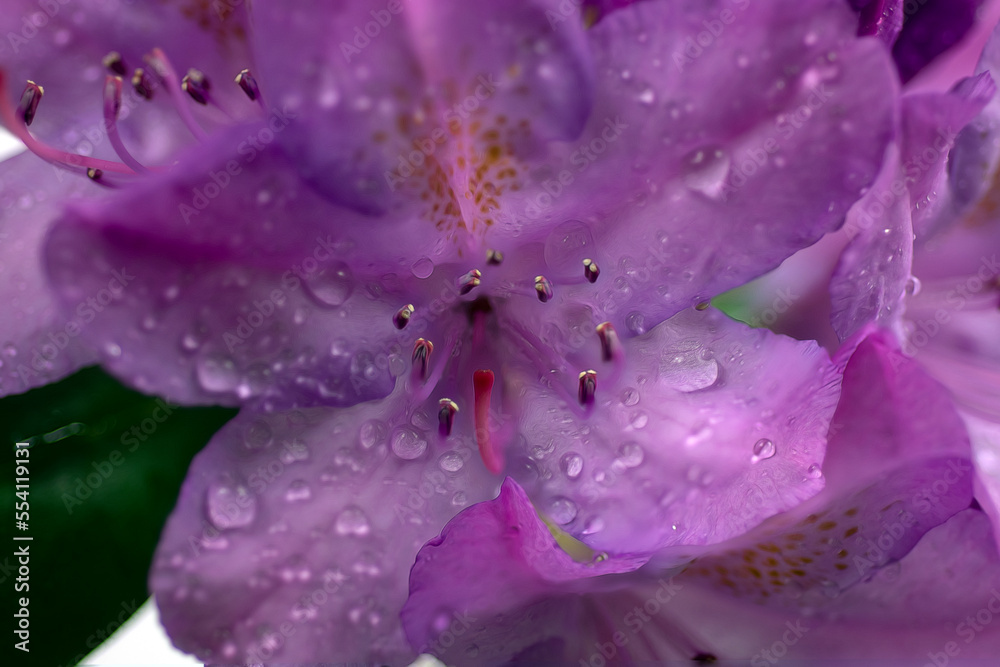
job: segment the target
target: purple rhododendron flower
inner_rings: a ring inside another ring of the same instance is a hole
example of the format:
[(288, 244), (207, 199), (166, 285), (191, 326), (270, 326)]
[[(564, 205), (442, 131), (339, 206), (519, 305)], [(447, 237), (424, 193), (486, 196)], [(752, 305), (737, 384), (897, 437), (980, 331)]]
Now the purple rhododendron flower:
[[(736, 658), (763, 665), (784, 657), (919, 657), (939, 651), (957, 632), (948, 624), (1000, 576), (991, 525), (979, 507), (997, 491), (988, 445), (973, 444), (946, 388), (948, 373), (909, 353), (903, 313), (916, 311), (913, 233), (941, 233), (991, 201), (981, 190), (995, 166), (993, 81), (985, 70), (941, 94), (900, 96), (890, 21), (867, 30), (843, 0), (568, 2), (276, 2), (119, 6), (87, 0), (75, 11), (50, 16), (53, 43), (25, 36), (0, 47), (2, 120), (33, 152), (0, 167), (12, 197), (52, 203), (13, 209), (3, 261), (20, 262), (2, 391), (14, 394), (97, 360), (132, 387), (181, 403), (237, 405), (241, 411), (196, 458), (160, 542), (149, 580), (165, 626), (178, 648), (216, 664), (406, 663), (425, 652), (454, 664), (627, 664)], [(831, 284), (834, 326), (843, 343), (832, 357), (816, 343), (749, 327), (709, 307), (710, 298), (762, 275), (843, 225), (851, 239)], [(962, 656), (994, 654), (997, 633), (984, 628)], [(16, 106), (11, 86), (30, 80)]]

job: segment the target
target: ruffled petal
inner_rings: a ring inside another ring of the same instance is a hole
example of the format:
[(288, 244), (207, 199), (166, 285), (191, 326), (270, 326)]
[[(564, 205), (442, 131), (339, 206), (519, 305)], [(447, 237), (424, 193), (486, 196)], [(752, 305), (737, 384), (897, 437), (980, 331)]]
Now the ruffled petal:
[(845, 231), (852, 239), (841, 255), (830, 285), (831, 307), (831, 321), (841, 341), (845, 341), (867, 324), (874, 323), (885, 328), (899, 329), (906, 286), (911, 276), (913, 248), (913, 235), (910, 212), (910, 201), (897, 147), (893, 146), (887, 153), (886, 166), (873, 187), (849, 212)]
[[(824, 456), (827, 428), (838, 398), (839, 377), (825, 352), (812, 342), (802, 343), (733, 321), (716, 311), (699, 312), (692, 309), (621, 345), (612, 362), (601, 362), (595, 339), (592, 358), (578, 357), (579, 367), (562, 370), (574, 382), (568, 387), (557, 379), (562, 373), (523, 369), (521, 376), (505, 378), (518, 401), (516, 410), (520, 435), (514, 440), (513, 475), (557, 524), (597, 548), (609, 550), (650, 551), (670, 545), (702, 545), (720, 542), (747, 531), (770, 516), (793, 507), (823, 489), (819, 466)], [(576, 373), (597, 368), (595, 403), (588, 408), (578, 403)]]
[[(742, 3), (716, 11), (703, 3), (639, 3), (610, 13), (589, 31), (597, 77), (594, 111), (580, 139), (554, 145), (544, 165), (533, 168), (530, 179), (498, 200), (505, 215), (487, 234), (487, 243), (510, 251), (530, 240), (545, 246), (546, 276), (567, 288), (576, 299), (590, 304), (625, 333), (628, 317), (644, 318), (647, 329), (682, 309), (776, 267), (785, 258), (841, 224), (845, 212), (877, 175), (887, 142), (893, 137), (895, 75), (884, 51), (875, 41), (855, 39), (855, 22), (843, 1)], [(602, 270), (595, 298), (580, 285), (583, 259), (592, 258)]]
[(672, 604), (685, 609), (684, 619), (699, 628), (725, 656), (736, 656), (763, 664), (781, 663), (837, 666), (851, 664), (987, 666), (993, 662), (1000, 648), (1000, 628), (995, 621), (1000, 609), (1000, 562), (989, 522), (981, 511), (967, 508), (928, 532), (905, 557), (862, 583), (827, 600), (822, 608), (789, 612), (737, 603), (728, 595), (710, 594), (679, 576), (674, 579), (678, 592)]
[(406, 597), (406, 576), (420, 546), (439, 532), (456, 510), (494, 495), (497, 484), (477, 462), (471, 428), (460, 430), (447, 440), (424, 432), (428, 416), (421, 404), (410, 404), (402, 393), (386, 399), (345, 409), (315, 408), (304, 411), (266, 414), (246, 411), (228, 424), (194, 460), (176, 507), (162, 535), (149, 580), (164, 624), (177, 647), (209, 662), (307, 664), (347, 661), (406, 664), (416, 656), (406, 645), (398, 615)]
[(830, 432), (830, 441), (823, 467), (826, 489), (793, 510), (765, 522), (758, 529), (727, 544), (727, 553), (700, 558), (688, 572), (692, 578), (711, 581), (722, 592), (772, 606), (800, 609), (824, 608), (830, 600), (907, 555), (926, 533), (971, 505), (974, 473), (968, 436), (946, 390), (929, 377), (914, 361), (901, 354), (890, 335), (880, 331), (862, 339), (847, 360), (841, 399)]
[[(968, 206), (971, 185), (959, 164), (968, 167), (968, 145), (950, 158), (951, 151), (960, 132), (980, 113), (996, 92), (995, 82), (987, 71), (959, 82), (949, 93), (921, 93), (904, 96), (902, 110), (902, 149), (901, 160), (912, 204), (913, 224), (915, 233), (922, 243)], [(950, 170), (945, 168), (949, 158), (953, 162)], [(949, 177), (957, 177), (953, 183)]]
[(57, 170), (29, 155), (22, 154), (0, 163), (0, 300), (7, 308), (0, 325), (0, 395), (14, 394), (55, 381), (96, 360), (98, 356), (80, 340), (81, 329), (86, 326), (74, 311), (65, 316), (59, 312), (42, 265), (43, 241), (52, 221), (59, 213), (59, 198), (79, 195), (83, 190), (93, 196), (92, 185), (67, 178), (63, 183)]
[(508, 477), (496, 499), (472, 506), (450, 521), (440, 535), (422, 547), (410, 575), (410, 594), (400, 616), (410, 645), (418, 652), (434, 654), (453, 665), (491, 665), (530, 659), (558, 665), (582, 649), (580, 640), (600, 634), (600, 627), (587, 604), (571, 592), (614, 588), (623, 582), (604, 576), (634, 571), (647, 560), (637, 555), (592, 554), (598, 558), (583, 562), (564, 551), (538, 515), (522, 488)]

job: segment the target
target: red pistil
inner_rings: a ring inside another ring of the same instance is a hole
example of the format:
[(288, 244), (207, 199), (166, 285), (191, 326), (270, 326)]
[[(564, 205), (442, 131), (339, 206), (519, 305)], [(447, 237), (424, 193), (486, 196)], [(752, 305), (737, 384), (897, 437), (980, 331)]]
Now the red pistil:
[(475, 435), (481, 458), (489, 471), (498, 475), (504, 467), (502, 454), (493, 444), (489, 427), (489, 416), (492, 390), (495, 378), (493, 371), (489, 370), (476, 370), (474, 374), (474, 397), (475, 404), (474, 415)]

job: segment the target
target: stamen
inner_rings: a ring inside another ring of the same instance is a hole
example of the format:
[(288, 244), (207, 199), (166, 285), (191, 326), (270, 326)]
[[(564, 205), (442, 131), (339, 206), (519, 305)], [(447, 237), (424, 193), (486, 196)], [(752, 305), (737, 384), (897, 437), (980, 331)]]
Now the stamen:
[(155, 48), (144, 59), (164, 83), (176, 110), (189, 130), (198, 140), (203, 141), (207, 140), (207, 135), (194, 119), (183, 97), (183, 92), (180, 81), (175, 70), (161, 49)]
[(578, 400), (581, 405), (586, 406), (593, 404), (595, 397), (597, 385), (597, 373), (593, 370), (587, 370), (579, 374)]
[(107, 76), (104, 89), (104, 116), (107, 133), (110, 143), (123, 162), (137, 172), (143, 173), (149, 171), (131, 155), (124, 145), (118, 132), (117, 121), (121, 107), (122, 93), (122, 79), (117, 76)]
[(715, 664), (718, 659), (715, 655), (702, 652), (698, 652), (691, 660), (697, 664)]
[(235, 80), (236, 82), (251, 101), (256, 101), (264, 112), (267, 113), (268, 108), (262, 92), (259, 87), (255, 79), (248, 69), (243, 69), (237, 76)]
[[(83, 169), (92, 168), (115, 173), (134, 174), (132, 170), (124, 165), (100, 159), (73, 154), (53, 148), (35, 139), (27, 129), (23, 112), (16, 109), (11, 105), (7, 88), (6, 72), (0, 67), (0, 120), (6, 128), (18, 138), (32, 152), (49, 162), (65, 168)], [(30, 88), (36, 84), (29, 84)]]
[(102, 170), (91, 167), (87, 169), (87, 177), (91, 180), (105, 187), (112, 188), (117, 187), (105, 179)]
[(597, 264), (591, 259), (588, 258), (583, 260), (584, 275), (587, 281), (594, 284), (600, 275), (600, 270)]
[(439, 431), (442, 437), (448, 437), (451, 433), (455, 416), (459, 410), (458, 405), (450, 399), (446, 398), (439, 399)]
[(492, 249), (488, 249), (486, 255), (486, 260), (489, 265), (494, 265), (494, 266), (502, 264), (503, 260), (503, 253), (500, 251)]
[(503, 459), (500, 451), (494, 448), (489, 429), (489, 414), (492, 390), (494, 383), (494, 373), (490, 370), (476, 370), (474, 374), (474, 384), (475, 410), (474, 419), (476, 440), (481, 457), (488, 470), (495, 474), (499, 474), (503, 468)]
[(426, 381), (429, 364), (429, 360), (434, 347), (431, 342), (423, 338), (420, 338), (415, 341), (412, 357), (413, 371), (421, 381)]
[(534, 286), (539, 300), (544, 303), (549, 301), (553, 296), (553, 292), (551, 282), (543, 276), (536, 276), (534, 280)]
[(400, 330), (406, 327), (414, 313), (414, 306), (411, 304), (407, 304), (396, 312), (393, 317), (393, 323), (396, 328)]
[(151, 100), (153, 96), (153, 92), (155, 88), (144, 68), (136, 68), (131, 79), (131, 83), (136, 92), (142, 97), (147, 100)]
[(123, 58), (119, 52), (115, 51), (110, 51), (102, 60), (102, 65), (113, 74), (122, 77), (126, 76), (127, 72), (128, 71)]
[(458, 282), (460, 295), (466, 295), (481, 284), (482, 272), (476, 268), (461, 277)]
[(209, 100), (209, 92), (211, 88), (210, 82), (204, 74), (196, 69), (190, 68), (182, 80), (182, 89), (196, 102), (202, 105), (207, 105)]
[(696, 311), (704, 311), (708, 309), (710, 305), (710, 300), (705, 300), (698, 302), (695, 306)]
[(611, 361), (616, 355), (620, 353), (621, 347), (620, 340), (615, 329), (610, 322), (603, 322), (595, 328), (600, 340), (602, 353), (602, 360), (606, 362)]
[(23, 119), (25, 126), (30, 126), (33, 120), (39, 104), (44, 94), (44, 89), (29, 79), (18, 106), (18, 115)]

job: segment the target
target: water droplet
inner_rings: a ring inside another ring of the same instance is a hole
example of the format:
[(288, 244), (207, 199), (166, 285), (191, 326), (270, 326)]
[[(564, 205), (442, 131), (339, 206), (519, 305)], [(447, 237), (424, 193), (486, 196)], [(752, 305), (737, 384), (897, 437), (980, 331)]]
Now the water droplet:
[(626, 318), (626, 326), (630, 333), (638, 336), (646, 333), (645, 316), (641, 313), (636, 311), (629, 314)]
[(414, 276), (420, 279), (425, 279), (431, 276), (434, 270), (435, 266), (432, 260), (427, 257), (421, 257), (411, 266), (411, 270)]
[(682, 159), (682, 173), (685, 185), (690, 189), (701, 193), (711, 198), (716, 198), (720, 195), (729, 171), (731, 161), (727, 152), (719, 147), (707, 146), (692, 151)]
[(201, 358), (197, 363), (197, 377), (203, 389), (209, 392), (225, 393), (234, 390), (240, 383), (239, 375), (232, 360), (228, 358), (210, 357)]
[(639, 392), (634, 388), (628, 387), (623, 390), (621, 400), (622, 404), (628, 407), (634, 406), (639, 402), (640, 398)]
[(580, 455), (574, 452), (568, 452), (560, 459), (560, 466), (564, 474), (570, 479), (577, 479), (583, 471), (584, 461)]
[(385, 437), (386, 431), (386, 426), (381, 420), (370, 420), (362, 424), (359, 433), (359, 442), (364, 449), (369, 449), (382, 442)]
[(737, 67), (741, 69), (745, 69), (749, 66), (750, 62), (750, 58), (744, 53), (740, 53), (736, 59), (736, 63)]
[(335, 523), (335, 529), (337, 533), (342, 536), (351, 536), (362, 537), (368, 535), (371, 531), (371, 527), (367, 516), (358, 506), (347, 506), (337, 517)]
[(910, 276), (906, 283), (905, 287), (905, 291), (907, 295), (914, 296), (918, 295), (922, 289), (922, 285), (920, 280), (915, 276)]
[(464, 463), (461, 455), (456, 451), (449, 451), (441, 455), (438, 460), (440, 468), (447, 472), (458, 472), (463, 467)]
[(114, 343), (108, 343), (104, 348), (105, 352), (109, 357), (113, 358), (117, 358), (121, 356), (122, 351), (120, 346)]
[(305, 278), (305, 285), (314, 298), (322, 305), (333, 307), (338, 307), (345, 303), (353, 290), (354, 281), (348, 265), (342, 262), (335, 262), (330, 265)]
[(312, 497), (312, 492), (308, 484), (302, 480), (295, 480), (290, 485), (285, 494), (285, 500), (288, 502), (302, 502), (308, 500)]
[(691, 392), (705, 389), (711, 386), (717, 381), (719, 374), (719, 366), (713, 357), (705, 358), (699, 351), (696, 346), (685, 347), (672, 350), (665, 350), (661, 358), (660, 372), (673, 387), (683, 392)]
[(577, 515), (577, 505), (571, 500), (561, 496), (552, 499), (548, 506), (547, 514), (559, 525), (565, 525), (573, 521)]
[(818, 464), (813, 463), (807, 468), (806, 474), (808, 478), (816, 479), (822, 476), (822, 470)]
[(474, 644), (469, 644), (465, 649), (465, 653), (467, 657), (472, 658), (476, 658), (479, 654), (480, 649), (479, 649), (478, 645)]
[(769, 439), (765, 438), (761, 438), (754, 444), (752, 462), (756, 463), (759, 461), (768, 459), (772, 457), (776, 454), (776, 445)]
[(810, 31), (805, 34), (803, 41), (806, 45), (811, 46), (815, 44), (818, 40), (818, 36), (815, 31)]
[(618, 460), (627, 468), (633, 468), (638, 466), (643, 462), (644, 456), (644, 452), (641, 446), (632, 440), (621, 445), (618, 452)]
[(640, 430), (644, 428), (648, 422), (648, 414), (640, 410), (632, 414), (630, 418), (630, 423), (633, 429)]
[(414, 430), (407, 427), (401, 427), (396, 430), (392, 437), (391, 447), (393, 452), (400, 458), (406, 460), (413, 460), (418, 458), (423, 455), (427, 448), (427, 440)]
[(257, 420), (250, 424), (244, 431), (244, 443), (247, 449), (253, 450), (257, 450), (265, 448), (271, 445), (273, 441), (273, 432), (270, 426), (265, 422), (261, 420)]
[(546, 263), (554, 273), (571, 273), (575, 276), (579, 271), (583, 259), (593, 256), (594, 241), (590, 228), (584, 223), (578, 220), (569, 220), (558, 225), (546, 239), (544, 247), (544, 258)]
[(244, 527), (250, 524), (256, 516), (257, 504), (256, 496), (245, 486), (241, 484), (235, 484), (226, 477), (209, 484), (206, 493), (206, 511), (208, 520), (219, 530), (224, 530)]
[(640, 93), (637, 98), (639, 102), (647, 106), (651, 105), (655, 102), (656, 96), (654, 91), (650, 88), (646, 88)]
[(605, 524), (603, 518), (594, 516), (587, 520), (584, 525), (583, 534), (590, 535), (598, 533), (604, 529)]

